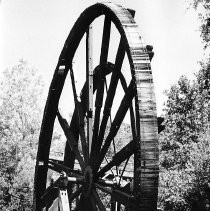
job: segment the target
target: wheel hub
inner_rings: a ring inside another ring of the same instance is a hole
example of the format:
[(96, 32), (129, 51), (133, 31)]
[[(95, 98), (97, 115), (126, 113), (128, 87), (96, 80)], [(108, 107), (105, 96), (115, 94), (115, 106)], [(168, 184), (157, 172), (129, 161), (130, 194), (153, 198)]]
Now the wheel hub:
[(85, 183), (84, 181), (83, 189), (85, 196), (88, 197), (90, 193), (92, 187), (93, 181), (93, 177), (92, 170), (90, 166), (87, 166), (84, 172), (84, 177)]

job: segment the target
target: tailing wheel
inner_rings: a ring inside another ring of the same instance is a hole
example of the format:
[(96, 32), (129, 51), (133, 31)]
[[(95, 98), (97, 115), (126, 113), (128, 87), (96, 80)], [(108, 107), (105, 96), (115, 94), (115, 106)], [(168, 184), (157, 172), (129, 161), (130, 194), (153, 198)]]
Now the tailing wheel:
[[(52, 80), (46, 105), (40, 134), (35, 174), (34, 191), (34, 210), (41, 210), (48, 206), (44, 197), (50, 188), (47, 188), (47, 177), (49, 170), (67, 175), (66, 186), (69, 198), (70, 210), (90, 210), (132, 210), (151, 211), (157, 209), (158, 180), (158, 152), (156, 107), (152, 75), (148, 50), (143, 42), (133, 17), (135, 12), (111, 3), (98, 3), (84, 10), (74, 25), (66, 41), (62, 51)], [(65, 148), (63, 152), (64, 156), (63, 161), (50, 158), (51, 142), (55, 120), (59, 123), (67, 139)], [(63, 89), (68, 79), (70, 82), (72, 91), (67, 94), (72, 96), (69, 102), (73, 104), (74, 110), (69, 124), (59, 110)], [(101, 44), (95, 44), (100, 34), (99, 30), (92, 32), (95, 22), (99, 28), (102, 24), (97, 23), (97, 19), (104, 20)], [(85, 57), (79, 52), (79, 48), (84, 48)], [(99, 47), (98, 52), (94, 52), (94, 46)], [(78, 69), (86, 69), (81, 74)], [(85, 39), (86, 48), (82, 43)], [(78, 68), (73, 67), (74, 61)], [(97, 61), (94, 57), (98, 57), (99, 63)], [(70, 77), (66, 77), (70, 71)], [(79, 74), (77, 80), (75, 74)]]

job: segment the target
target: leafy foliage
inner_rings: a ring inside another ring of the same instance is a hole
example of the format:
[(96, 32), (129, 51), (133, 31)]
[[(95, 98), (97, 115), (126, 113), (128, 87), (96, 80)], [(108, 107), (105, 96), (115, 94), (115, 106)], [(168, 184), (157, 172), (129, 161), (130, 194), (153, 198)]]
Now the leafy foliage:
[(203, 40), (204, 44), (204, 49), (208, 48), (210, 45), (210, 32), (210, 1), (208, 0), (189, 0), (191, 6), (196, 10), (198, 10), (199, 14), (199, 18), (201, 21), (200, 32), (201, 30), (201, 36)]
[(160, 136), (160, 148), (161, 150), (160, 159), (162, 170), (160, 177), (160, 187), (159, 198), (160, 206), (165, 210), (209, 210), (210, 172), (210, 157), (209, 153), (210, 147), (209, 143), (210, 109), (210, 89), (209, 85), (210, 73), (210, 66), (207, 64), (201, 64), (201, 70), (196, 75), (196, 79), (193, 81), (188, 80), (187, 77), (183, 76), (179, 79), (178, 83), (172, 86), (170, 90), (166, 92), (168, 99), (165, 106), (165, 130)]
[(31, 210), (33, 183), (34, 165), (36, 154), (37, 145), (41, 116), (41, 106), (40, 108), (43, 86), (43, 82), (35, 69), (29, 67), (25, 61), (20, 61), (17, 65), (4, 71), (0, 86), (1, 93), (0, 94), (0, 136), (1, 140), (0, 145), (0, 160), (1, 158), (0, 167), (0, 210), (8, 210), (19, 209), (23, 205), (25, 210)]

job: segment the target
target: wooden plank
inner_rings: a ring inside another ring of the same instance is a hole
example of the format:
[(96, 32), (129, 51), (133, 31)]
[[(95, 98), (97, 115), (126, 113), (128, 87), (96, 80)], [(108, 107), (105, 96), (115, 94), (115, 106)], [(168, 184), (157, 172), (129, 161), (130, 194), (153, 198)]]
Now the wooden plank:
[(87, 140), (89, 152), (89, 156), (90, 156), (92, 144), (92, 139), (93, 133), (92, 129), (93, 123), (93, 32), (92, 25), (90, 25), (87, 31), (86, 44), (86, 78), (88, 89), (88, 94), (87, 113)]

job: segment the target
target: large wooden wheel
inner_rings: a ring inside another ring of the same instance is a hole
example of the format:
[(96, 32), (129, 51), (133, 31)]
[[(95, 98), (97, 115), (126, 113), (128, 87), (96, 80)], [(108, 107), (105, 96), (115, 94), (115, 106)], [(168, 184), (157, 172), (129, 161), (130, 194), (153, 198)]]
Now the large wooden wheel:
[[(138, 31), (138, 27), (133, 18), (135, 12), (111, 3), (98, 3), (84, 10), (74, 25), (66, 41), (62, 51), (52, 80), (46, 105), (40, 134), (35, 174), (34, 191), (34, 210), (50, 209), (51, 203), (48, 195), (54, 196), (53, 201), (57, 196), (57, 190), (67, 190), (70, 210), (92, 211), (97, 210), (132, 210), (151, 211), (157, 209), (158, 182), (158, 157), (157, 124), (156, 107), (151, 67), (148, 51)], [(55, 120), (59, 123), (67, 139), (65, 148), (63, 152), (64, 156), (63, 160), (50, 157), (50, 152)], [(74, 107), (73, 114), (69, 123), (59, 111), (60, 103), (64, 87), (69, 79), (71, 90), (68, 94)], [(58, 172), (61, 176), (49, 186), (47, 180), (49, 171)], [(97, 19), (104, 20), (102, 32), (92, 32), (92, 27)], [(83, 74), (79, 73), (79, 83), (82, 87), (78, 89), (78, 82), (75, 78), (77, 73), (84, 66)], [(95, 44), (94, 33), (102, 37), (100, 44)], [(77, 52), (79, 48), (84, 48), (85, 58)], [(93, 45), (100, 48), (100, 53), (93, 53)], [(78, 64), (77, 69), (73, 67), (74, 62)], [(93, 63), (97, 61), (94, 56), (98, 57), (98, 65)], [(87, 45), (81, 45), (84, 39)], [(79, 58), (83, 61), (77, 63)], [(67, 77), (69, 71), (71, 77)], [(114, 55), (115, 59), (110, 59)], [(84, 82), (82, 86), (82, 77)]]

